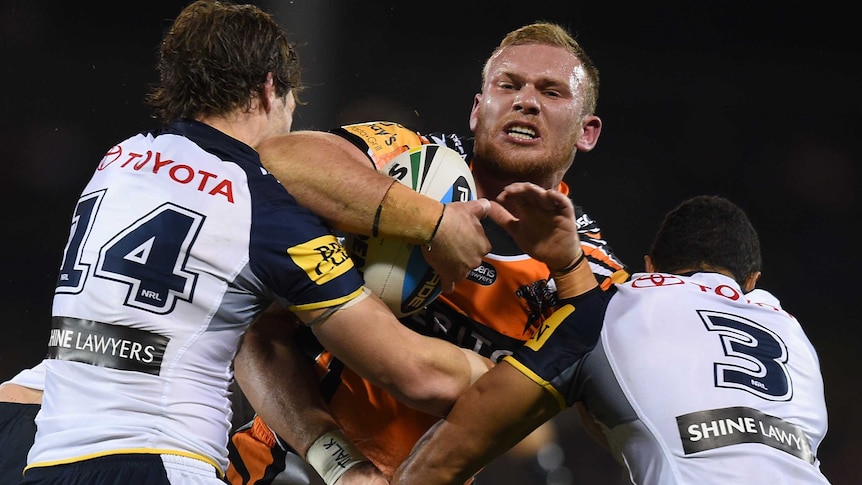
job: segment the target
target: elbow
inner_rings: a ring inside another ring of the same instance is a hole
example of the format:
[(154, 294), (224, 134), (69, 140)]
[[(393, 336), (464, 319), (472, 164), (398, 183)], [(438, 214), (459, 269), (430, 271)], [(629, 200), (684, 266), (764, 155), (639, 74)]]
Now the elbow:
[(408, 364), (401, 367), (397, 373), (390, 374), (384, 381), (383, 386), (388, 392), (408, 406), (426, 413), (441, 417), (446, 415), (460, 394), (470, 385), (471, 377), (468, 370), (469, 365), (463, 355), (459, 356), (464, 360), (464, 366), (450, 366), (443, 362), (439, 355), (429, 355), (427, 359), (422, 357), (413, 358)]

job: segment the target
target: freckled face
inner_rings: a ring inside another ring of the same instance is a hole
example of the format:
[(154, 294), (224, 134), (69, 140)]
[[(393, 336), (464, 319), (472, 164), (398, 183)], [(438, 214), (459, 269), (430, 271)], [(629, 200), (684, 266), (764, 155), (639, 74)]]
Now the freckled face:
[(475, 136), (475, 165), (482, 165), (483, 169), (516, 180), (530, 180), (540, 184), (553, 179), (560, 180), (573, 161), (582, 127), (583, 86), (588, 82), (579, 60), (564, 48), (545, 45), (518, 45), (506, 47), (490, 60), (488, 75), (482, 93), (476, 96), (470, 118), (470, 126)]

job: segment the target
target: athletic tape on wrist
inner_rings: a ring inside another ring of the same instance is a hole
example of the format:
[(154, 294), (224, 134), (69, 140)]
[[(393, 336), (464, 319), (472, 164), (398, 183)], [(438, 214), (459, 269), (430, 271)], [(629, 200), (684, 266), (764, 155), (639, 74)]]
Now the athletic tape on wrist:
[(363, 462), (369, 461), (344, 435), (341, 430), (331, 430), (320, 437), (310, 446), (306, 455), (306, 460), (318, 473), (327, 485), (333, 485), (351, 468)]
[(558, 296), (562, 300), (580, 295), (585, 293), (598, 285), (596, 278), (589, 264), (583, 264), (586, 260), (585, 254), (582, 254), (575, 262), (562, 270), (563, 272), (552, 271), (551, 274), (555, 284)]
[(440, 221), (445, 205), (436, 199), (420, 194), (407, 186), (395, 181), (389, 188), (379, 205), (379, 209), (375, 214), (375, 218), (370, 233), (383, 237), (392, 237), (411, 244), (424, 245), (430, 242), (435, 229)]

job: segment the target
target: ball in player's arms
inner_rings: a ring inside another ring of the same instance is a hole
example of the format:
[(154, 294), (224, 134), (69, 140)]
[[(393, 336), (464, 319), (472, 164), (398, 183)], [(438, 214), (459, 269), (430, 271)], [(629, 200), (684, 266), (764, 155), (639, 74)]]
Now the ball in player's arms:
[[(423, 255), (421, 246), (381, 237), (371, 237), (348, 235), (345, 244), (354, 262), (364, 277), (366, 286), (387, 303), (397, 317), (402, 317), (416, 312), (438, 297), (442, 291), (438, 274), (428, 264)], [(444, 203), (473, 200), (476, 196), (476, 188), (468, 165), (458, 152), (442, 145), (429, 144), (411, 149), (394, 158), (379, 170), (410, 188)]]

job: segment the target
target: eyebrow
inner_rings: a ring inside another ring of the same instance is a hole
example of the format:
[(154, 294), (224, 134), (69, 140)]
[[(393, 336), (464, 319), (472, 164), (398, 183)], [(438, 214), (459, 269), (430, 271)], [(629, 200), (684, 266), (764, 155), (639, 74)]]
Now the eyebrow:
[[(546, 76), (542, 76), (536, 79), (530, 79), (529, 81), (541, 88), (546, 88), (550, 87), (572, 93), (576, 90), (572, 90), (570, 84), (566, 81), (562, 81), (556, 78)], [(498, 82), (502, 79), (510, 79), (521, 84), (525, 83), (527, 79), (527, 75), (518, 74), (507, 70), (498, 71), (489, 78), (492, 82)], [(577, 84), (576, 88), (581, 85), (581, 80), (576, 75), (575, 77)]]

